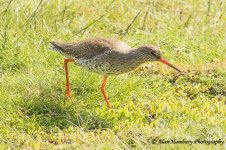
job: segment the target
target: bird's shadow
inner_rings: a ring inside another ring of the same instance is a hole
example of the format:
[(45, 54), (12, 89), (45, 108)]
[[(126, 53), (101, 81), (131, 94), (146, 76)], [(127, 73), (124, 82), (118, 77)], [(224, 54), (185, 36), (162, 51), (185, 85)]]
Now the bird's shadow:
[[(55, 87), (44, 88), (44, 87), (40, 88), (39, 94), (28, 94), (24, 93), (23, 100), (19, 104), (21, 109), (24, 116), (28, 116), (38, 124), (43, 127), (43, 125), (46, 129), (50, 129), (53, 127), (57, 127), (61, 129), (66, 129), (71, 126), (77, 126), (81, 127), (86, 130), (102, 129), (111, 128), (113, 127), (113, 122), (111, 118), (107, 117), (96, 110), (96, 108), (91, 106), (86, 107), (81, 105), (77, 106), (76, 104), (76, 100), (73, 102), (69, 102), (63, 94), (64, 92), (61, 88)], [(108, 113), (106, 108), (104, 113)]]

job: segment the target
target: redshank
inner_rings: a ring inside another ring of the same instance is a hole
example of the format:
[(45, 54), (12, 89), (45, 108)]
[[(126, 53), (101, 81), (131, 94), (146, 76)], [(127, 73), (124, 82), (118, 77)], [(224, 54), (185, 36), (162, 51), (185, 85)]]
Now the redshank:
[(142, 64), (146, 62), (153, 61), (159, 61), (171, 67), (180, 72), (180, 70), (168, 62), (168, 61), (161, 57), (161, 53), (159, 49), (155, 46), (147, 45), (141, 46), (137, 48), (132, 48), (125, 43), (116, 39), (104, 38), (93, 38), (95, 39), (90, 39), (79, 42), (51, 42), (53, 49), (67, 57), (64, 59), (64, 63), (66, 78), (66, 96), (71, 97), (69, 80), (68, 73), (68, 62), (75, 62), (76, 64), (86, 68), (91, 71), (95, 72), (104, 76), (104, 79), (102, 83), (101, 90), (105, 100), (108, 108), (110, 108), (110, 104), (107, 96), (105, 90), (106, 82), (109, 75), (116, 75), (125, 73), (133, 70)]

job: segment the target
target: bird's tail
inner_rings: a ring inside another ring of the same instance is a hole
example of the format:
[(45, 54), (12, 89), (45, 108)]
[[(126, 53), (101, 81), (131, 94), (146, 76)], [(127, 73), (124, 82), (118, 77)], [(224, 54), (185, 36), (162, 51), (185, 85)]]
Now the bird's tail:
[(51, 49), (58, 52), (63, 55), (67, 57), (68, 58), (73, 58), (73, 56), (71, 54), (71, 49), (68, 49), (66, 44), (66, 46), (65, 47), (65, 43), (61, 42), (49, 42), (52, 44), (50, 49)]
[(64, 52), (64, 49), (57, 44), (57, 42), (49, 42), (52, 44), (50, 48), (50, 49), (55, 50), (60, 52)]

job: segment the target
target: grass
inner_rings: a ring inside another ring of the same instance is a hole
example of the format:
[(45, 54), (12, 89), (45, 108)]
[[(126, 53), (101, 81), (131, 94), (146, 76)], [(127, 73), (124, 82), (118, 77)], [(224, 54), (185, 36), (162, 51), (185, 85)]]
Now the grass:
[[(144, 0), (138, 0), (124, 1), (120, 0), (112, 1), (97, 0), (91, 1), (65, 1), (58, 0), (54, 1), (42, 0), (38, 1), (28, 0), (21, 1), (17, 0), (0, 1), (0, 92), (0, 148), (5, 149), (118, 149), (192, 149), (224, 149), (226, 144), (154, 144), (157, 140), (198, 140), (207, 141), (220, 140), (225, 141), (226, 125), (225, 117), (226, 103), (226, 43), (225, 14), (226, 6), (224, 1), (186, 0), (188, 1), (172, 0), (150, 1), (150, 5)], [(108, 110), (101, 94), (100, 85), (103, 77), (71, 64), (69, 65), (70, 77), (74, 99), (72, 103), (66, 101), (64, 94), (65, 80), (63, 66), (63, 56), (53, 51), (49, 50), (50, 42), (54, 40), (63, 41), (73, 41), (87, 39), (94, 37), (114, 37), (122, 40), (134, 47), (145, 44), (151, 44), (159, 46), (162, 50), (164, 57), (187, 73), (183, 76), (178, 75), (175, 71), (159, 63), (149, 63), (144, 65), (132, 72), (114, 77), (110, 77), (106, 89), (113, 109)]]

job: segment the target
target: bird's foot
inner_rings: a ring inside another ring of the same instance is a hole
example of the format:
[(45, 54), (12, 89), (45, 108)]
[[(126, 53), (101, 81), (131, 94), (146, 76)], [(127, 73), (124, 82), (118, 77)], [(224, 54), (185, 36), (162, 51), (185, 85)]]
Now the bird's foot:
[(66, 93), (67, 101), (68, 99), (71, 103), (74, 99), (73, 95), (72, 97), (70, 93)]

